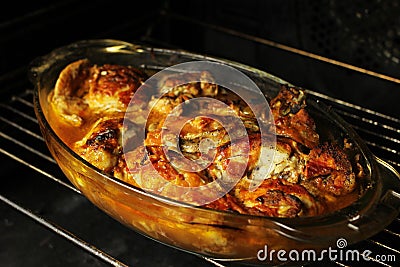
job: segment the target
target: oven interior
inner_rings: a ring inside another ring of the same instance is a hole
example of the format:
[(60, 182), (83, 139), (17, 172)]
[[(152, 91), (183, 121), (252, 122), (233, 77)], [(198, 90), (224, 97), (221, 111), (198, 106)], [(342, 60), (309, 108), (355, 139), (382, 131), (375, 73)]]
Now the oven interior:
[[(0, 96), (0, 157), (2, 183), (0, 195), (1, 226), (0, 231), (0, 262), (6, 266), (185, 266), (236, 266), (236, 263), (220, 262), (190, 254), (158, 243), (129, 230), (100, 211), (74, 189), (51, 157), (42, 139), (33, 110), (32, 99), (32, 84), (28, 82), (27, 71), (31, 60), (61, 46), (83, 39), (107, 38), (154, 46), (181, 49), (236, 61), (264, 70), (293, 84), (307, 89), (331, 107), (351, 125), (365, 141), (374, 154), (400, 170), (400, 88), (400, 0), (384, 1), (374, 0), (350, 2), (329, 0), (247, 1), (170, 1), (160, 0), (135, 3), (123, 2), (66, 0), (57, 2), (38, 0), (21, 4), (18, 0), (0, 11)], [(379, 234), (354, 246), (355, 250), (372, 250), (376, 255), (394, 255), (395, 262), (373, 259), (362, 263), (367, 266), (395, 266), (400, 260), (400, 249), (397, 245), (400, 240), (400, 219), (398, 218)], [(336, 260), (323, 262), (325, 266), (354, 266), (354, 262)]]

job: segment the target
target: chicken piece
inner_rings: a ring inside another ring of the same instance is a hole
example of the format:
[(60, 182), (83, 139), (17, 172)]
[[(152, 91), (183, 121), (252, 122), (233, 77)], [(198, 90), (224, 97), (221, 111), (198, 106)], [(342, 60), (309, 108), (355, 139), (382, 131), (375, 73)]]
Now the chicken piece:
[(119, 156), (122, 152), (121, 139), (121, 132), (123, 125), (123, 116), (118, 118), (101, 118), (94, 124), (92, 128), (84, 138), (73, 145), (73, 150), (83, 158), (101, 170), (110, 173), (117, 164)]
[(207, 71), (200, 72), (196, 72), (188, 73), (189, 72), (175, 74), (166, 76), (162, 81), (158, 84), (159, 92), (165, 96), (174, 98), (180, 96), (180, 97), (185, 96), (189, 98), (199, 95), (212, 97), (217, 95), (219, 90), (217, 85), (212, 75)]
[[(97, 120), (88, 131), (88, 133), (83, 138), (72, 145), (72, 149), (84, 159), (101, 170), (122, 180), (134, 183), (132, 176), (126, 164), (124, 153), (126, 151), (133, 151), (144, 142), (140, 140), (140, 138), (136, 133), (141, 125), (136, 125), (124, 119), (123, 115), (118, 117), (105, 117)], [(123, 143), (122, 137), (123, 133), (125, 143)]]
[(172, 110), (180, 104), (188, 100), (201, 96), (213, 96), (217, 94), (218, 90), (218, 86), (214, 84), (214, 80), (210, 73), (205, 71), (200, 73), (180, 73), (166, 76), (162, 80), (158, 82), (157, 88), (158, 94), (150, 101), (149, 106), (152, 107), (152, 112), (155, 112), (154, 116), (160, 118), (170, 114)]
[(329, 143), (325, 143), (316, 148), (312, 149), (307, 160), (304, 173), (305, 177), (308, 181), (312, 181), (312, 184), (319, 189), (319, 192), (326, 192), (338, 196), (347, 194), (353, 191), (357, 185), (355, 173), (352, 170), (352, 165), (344, 151), (336, 145)]
[[(204, 117), (197, 117), (186, 121), (182, 127), (182, 121), (186, 120), (181, 118), (175, 121), (171, 121), (168, 125), (167, 129), (156, 129), (147, 133), (144, 143), (145, 147), (151, 147), (151, 149), (160, 153), (166, 153), (163, 157), (168, 157), (173, 162), (167, 162), (180, 171), (186, 170), (197, 171), (202, 171), (213, 161), (217, 148), (231, 141), (226, 131), (219, 122), (213, 119)], [(164, 147), (164, 152), (158, 148), (157, 151), (154, 147)]]
[(319, 143), (319, 136), (316, 130), (315, 122), (305, 109), (306, 104), (305, 99), (305, 91), (292, 87), (282, 86), (281, 90), (275, 98), (271, 100), (270, 105), (271, 111), (274, 117), (276, 132), (278, 136), (288, 137), (300, 143), (308, 148), (315, 148)]
[(277, 217), (287, 217), (310, 216), (314, 216), (322, 213), (323, 209), (322, 205), (301, 185), (290, 183), (282, 179), (266, 179), (256, 190), (252, 191), (248, 190), (249, 180), (243, 179), (235, 186), (233, 190), (235, 197), (241, 201), (245, 211), (250, 214), (257, 215)]
[(218, 109), (214, 112), (213, 107), (208, 106), (207, 112), (211, 110), (212, 116), (202, 115), (198, 116), (198, 113), (194, 112), (193, 116), (188, 112), (189, 117), (172, 115), (168, 116), (168, 120), (164, 122), (165, 124), (154, 127), (148, 127), (146, 136), (145, 145), (161, 146), (168, 147), (168, 150), (177, 152), (192, 160), (204, 160), (204, 166), (213, 159), (218, 148), (223, 146), (228, 143), (242, 138), (247, 134), (244, 126), (240, 127), (236, 123), (240, 120), (231, 114), (235, 115), (233, 111), (225, 113)]
[(159, 174), (166, 180), (173, 183), (173, 184), (185, 187), (197, 187), (201, 185), (207, 184), (210, 180), (201, 172), (194, 172), (186, 171), (180, 168), (175, 168), (172, 166), (170, 161), (166, 158), (162, 147), (147, 147), (148, 157), (153, 166), (157, 172)]
[[(132, 97), (136, 91), (144, 82), (147, 78), (146, 74), (139, 70), (130, 66), (126, 66), (106, 64), (101, 66), (93, 65), (86, 58), (72, 63), (62, 70), (56, 83), (53, 93), (50, 100), (56, 113), (66, 122), (74, 126), (81, 126), (85, 120), (94, 113), (119, 113), (125, 111)], [(143, 99), (143, 101), (148, 101), (148, 99)]]
[(83, 118), (87, 115), (89, 104), (82, 98), (85, 94), (83, 88), (88, 88), (88, 78), (90, 75), (90, 66), (89, 61), (84, 59), (73, 62), (63, 69), (56, 82), (55, 87), (51, 94), (49, 96), (49, 100), (55, 113), (61, 117), (66, 122), (74, 126), (80, 126), (83, 122)]
[(276, 145), (272, 163), (273, 165), (269, 176), (264, 179), (272, 178), (281, 179), (294, 184), (299, 183), (303, 174), (304, 168), (304, 164), (303, 155), (296, 153), (291, 145), (278, 139)]
[[(243, 153), (248, 153), (248, 160), (245, 173), (249, 179), (263, 180), (272, 178), (283, 179), (292, 183), (298, 183), (303, 174), (304, 166), (304, 161), (302, 156), (294, 152), (292, 147), (285, 142), (278, 140), (273, 151), (268, 147), (261, 147), (261, 141), (260, 134), (252, 134), (248, 136), (249, 138), (249, 143), (245, 142), (245, 139), (235, 141), (238, 147), (249, 145), (248, 150), (244, 147), (242, 148)], [(208, 169), (211, 177), (220, 177), (222, 171), (226, 169), (231, 160), (231, 147), (229, 143), (218, 148), (214, 161)], [(260, 153), (261, 149), (266, 149), (267, 151), (266, 156), (272, 158), (260, 159)]]
[[(125, 111), (133, 96), (137, 89), (144, 83), (147, 78), (146, 74), (138, 69), (128, 66), (105, 64), (106, 65), (98, 66), (94, 65), (91, 69), (92, 74), (89, 80), (89, 89), (84, 98), (89, 104), (90, 108), (95, 109), (105, 110), (108, 112), (121, 112)], [(143, 101), (149, 101), (145, 94)], [(149, 91), (148, 97), (153, 93)], [(150, 88), (146, 88), (146, 90), (152, 90)]]
[[(201, 149), (200, 144), (203, 140), (208, 139), (210, 140), (210, 145), (213, 145), (208, 149), (216, 151), (216, 149), (231, 141), (230, 138), (234, 138), (233, 133), (231, 137), (222, 124), (221, 124), (216, 120), (211, 118), (203, 117), (197, 117), (187, 122), (181, 130), (179, 136), (179, 146), (182, 153), (187, 154), (191, 153), (196, 154), (201, 154)], [(229, 125), (225, 125), (226, 128)]]
[[(167, 116), (178, 116), (191, 118), (200, 114), (211, 115), (214, 117), (234, 117), (241, 120), (248, 132), (260, 132), (257, 120), (249, 106), (236, 94), (216, 84), (211, 74), (206, 71), (198, 73), (180, 73), (167, 76), (162, 80), (158, 84), (160, 95), (154, 96), (148, 105), (151, 109), (147, 122), (149, 130), (161, 128)], [(199, 101), (189, 101), (198, 97), (203, 99)], [(186, 101), (186, 105), (180, 105)], [(265, 106), (264, 101), (261, 106)]]
[(158, 146), (141, 146), (135, 150), (125, 154), (126, 164), (129, 168), (129, 174), (122, 176), (125, 182), (138, 186), (144, 190), (176, 199), (189, 203), (196, 204), (200, 203), (209, 197), (207, 190), (202, 192), (200, 191), (191, 190), (190, 188), (198, 188), (209, 183), (210, 179), (206, 176), (204, 172), (195, 172), (187, 171), (183, 169), (174, 167), (165, 155), (162, 147)]
[(212, 163), (207, 169), (209, 176), (213, 178), (214, 180), (222, 177), (224, 172), (226, 172), (234, 177), (241, 174), (241, 172), (244, 177), (247, 173), (251, 172), (257, 163), (259, 158), (261, 140), (259, 134), (253, 134), (249, 136), (247, 141), (247, 137), (243, 137), (240, 139), (234, 140), (235, 147), (236, 157), (233, 155), (232, 146), (232, 142), (226, 143), (216, 148), (216, 154), (214, 159)]
[[(170, 115), (173, 110), (181, 104), (188, 100), (203, 96), (215, 96), (218, 92), (218, 85), (214, 84), (214, 80), (210, 73), (206, 71), (198, 73), (197, 72), (191, 73), (179, 73), (166, 76), (158, 82), (159, 83), (153, 87), (156, 87), (157, 94), (153, 96), (149, 103), (150, 113), (147, 122), (150, 128), (154, 129), (156, 128), (160, 128), (168, 115)], [(188, 110), (184, 110), (184, 106), (180, 106), (180, 109), (175, 110), (175, 116), (184, 115), (186, 111), (190, 112), (192, 107), (191, 105)]]

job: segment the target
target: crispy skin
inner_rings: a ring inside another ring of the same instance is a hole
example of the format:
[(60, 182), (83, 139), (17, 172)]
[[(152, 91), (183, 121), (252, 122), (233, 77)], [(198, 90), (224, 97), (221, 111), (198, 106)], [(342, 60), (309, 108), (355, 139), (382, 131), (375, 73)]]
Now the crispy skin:
[[(215, 159), (212, 163), (207, 169), (209, 175), (215, 179), (222, 176), (222, 171), (227, 171), (233, 175), (238, 175), (243, 169), (245, 172), (245, 174), (251, 172), (257, 164), (259, 157), (261, 140), (259, 134), (253, 134), (248, 136), (248, 141), (247, 138), (242, 138), (238, 140), (235, 140), (236, 150), (238, 154), (248, 155), (247, 163), (245, 158), (241, 159), (236, 157), (232, 159), (232, 147), (231, 142), (226, 143), (223, 145), (217, 147), (217, 153), (216, 151)], [(248, 143), (249, 147), (246, 147)]]
[[(80, 126), (95, 113), (99, 113), (98, 117), (113, 113), (120, 113), (125, 111), (132, 97), (141, 84), (147, 79), (147, 75), (138, 69), (128, 66), (106, 64), (101, 66), (93, 65), (86, 59), (82, 59), (71, 63), (61, 72), (55, 86), (54, 91), (50, 96), (50, 101), (56, 114), (66, 122), (74, 126)], [(142, 99), (147, 102), (150, 99)]]
[(352, 170), (352, 165), (344, 151), (337, 146), (338, 145), (324, 143), (310, 152), (306, 165), (304, 173), (306, 179), (311, 181), (321, 192), (328, 192), (337, 196), (346, 194), (352, 192), (357, 186), (355, 173)]
[[(337, 198), (353, 192), (358, 186), (357, 177), (352, 170), (351, 160), (343, 148), (333, 144), (320, 144), (315, 122), (306, 109), (306, 95), (303, 89), (283, 85), (277, 96), (269, 102), (276, 127), (277, 141), (273, 159), (269, 161), (261, 158), (261, 134), (253, 111), (237, 96), (215, 84), (212, 75), (206, 71), (198, 73), (182, 73), (168, 76), (154, 87), (150, 87), (141, 104), (152, 108), (148, 118), (142, 125), (132, 123), (131, 128), (123, 124), (124, 112), (131, 98), (146, 77), (141, 71), (130, 67), (111, 65), (96, 66), (84, 59), (71, 64), (61, 73), (54, 92), (50, 95), (55, 113), (75, 127), (79, 127), (86, 118), (95, 114), (94, 124), (88, 128), (87, 135), (71, 146), (78, 154), (98, 168), (126, 182), (154, 192), (168, 191), (179, 195), (183, 192), (178, 188), (202, 186), (222, 178), (239, 176), (240, 180), (229, 193), (203, 207), (252, 215), (276, 217), (294, 217), (318, 215), (333, 209)], [(180, 104), (197, 97), (212, 97), (223, 102), (232, 109), (233, 113), (219, 110), (216, 106), (208, 105), (201, 108), (215, 111), (213, 118), (192, 113)], [(205, 164), (200, 171), (190, 171), (183, 169), (180, 154), (187, 159)], [(122, 151), (122, 133), (126, 134), (138, 145), (126, 153)], [(237, 130), (233, 116), (240, 118), (245, 126), (246, 136)], [(146, 132), (145, 140), (137, 140), (136, 127), (144, 127)], [(252, 179), (260, 180), (261, 184), (254, 190), (249, 190)], [(259, 177), (252, 176), (259, 169), (264, 168)], [(128, 116), (142, 116), (133, 112)], [(219, 122), (224, 117), (225, 126)], [(162, 179), (152, 179), (158, 174)], [(264, 164), (272, 164), (271, 170)], [(167, 115), (169, 124), (165, 126)], [(362, 168), (356, 171), (362, 174)]]
[(187, 187), (197, 187), (206, 184), (207, 177), (200, 173), (184, 171), (180, 169), (175, 169), (166, 157), (162, 150), (162, 147), (158, 146), (156, 147), (147, 147), (148, 155), (149, 160), (157, 172), (157, 173), (161, 175), (165, 180), (170, 181), (177, 185)]
[(291, 139), (304, 145), (309, 148), (316, 147), (319, 143), (319, 136), (316, 130), (316, 126), (314, 121), (305, 109), (306, 105), (305, 98), (305, 91), (283, 85), (278, 95), (270, 101), (271, 111), (274, 117), (277, 135), (291, 138)]
[(203, 71), (201, 72), (185, 73), (173, 74), (166, 77), (162, 80), (158, 86), (161, 93), (168, 97), (173, 97), (182, 98), (184, 95), (188, 98), (192, 98), (199, 95), (206, 96), (214, 97), (218, 94), (219, 88), (215, 83), (214, 77), (207, 71)]
[(303, 186), (287, 182), (283, 179), (266, 179), (256, 190), (252, 191), (248, 190), (247, 180), (243, 180), (236, 186), (234, 190), (236, 198), (240, 200), (245, 208), (246, 212), (255, 215), (259, 215), (275, 217), (286, 217), (309, 216), (313, 216), (322, 213), (322, 207), (316, 200)]
[(105, 118), (99, 119), (96, 123), (84, 138), (73, 145), (73, 150), (86, 160), (98, 168), (106, 172), (112, 172), (114, 167), (117, 165), (118, 159), (122, 153), (122, 147), (120, 142), (121, 138), (121, 132), (123, 125), (123, 117), (118, 118)]
[[(89, 89), (87, 93), (84, 97), (91, 107), (92, 108), (99, 108), (103, 109), (107, 107), (121, 111), (125, 111), (136, 90), (143, 84), (147, 77), (143, 72), (138, 69), (128, 66), (106, 64), (99, 67), (95, 65), (91, 67), (91, 75), (89, 79)], [(143, 99), (144, 102), (149, 99)]]
[[(167, 76), (160, 80), (155, 87), (155, 96), (149, 101), (150, 114), (146, 122), (149, 128), (161, 128), (166, 118), (174, 109), (176, 107), (184, 102), (199, 96), (213, 96), (217, 94), (218, 90), (218, 86), (214, 84), (214, 80), (210, 73), (206, 71), (199, 73), (181, 73)], [(185, 112), (182, 108), (178, 110), (177, 115), (181, 115)]]

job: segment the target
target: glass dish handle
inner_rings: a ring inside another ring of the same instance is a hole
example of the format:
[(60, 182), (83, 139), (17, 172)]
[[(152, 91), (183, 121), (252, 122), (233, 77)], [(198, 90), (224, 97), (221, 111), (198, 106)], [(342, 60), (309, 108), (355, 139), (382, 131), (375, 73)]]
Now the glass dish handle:
[(354, 230), (362, 232), (369, 232), (367, 231), (372, 230), (377, 226), (382, 227), (382, 224), (387, 224), (387, 222), (391, 222), (393, 220), (399, 215), (400, 211), (400, 175), (395, 168), (385, 161), (375, 156), (375, 157), (381, 177), (383, 177), (383, 183), (382, 194), (377, 206), (366, 216), (350, 218), (349, 222), (348, 227)]

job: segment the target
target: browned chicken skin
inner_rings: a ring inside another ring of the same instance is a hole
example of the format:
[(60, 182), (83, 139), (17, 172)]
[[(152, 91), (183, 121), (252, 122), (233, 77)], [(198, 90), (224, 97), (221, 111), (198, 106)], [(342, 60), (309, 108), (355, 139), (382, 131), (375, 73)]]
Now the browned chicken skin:
[[(154, 88), (148, 87), (149, 93), (147, 99), (142, 99), (142, 103), (153, 107), (146, 124), (133, 126), (146, 128), (146, 140), (139, 140), (139, 145), (124, 154), (121, 135), (127, 131), (123, 123), (123, 113), (136, 90), (144, 81), (146, 75), (138, 69), (114, 65), (92, 66), (86, 59), (73, 63), (62, 72), (51, 97), (55, 113), (57, 113), (73, 126), (78, 127), (90, 114), (97, 116), (84, 138), (70, 145), (78, 154), (98, 168), (128, 183), (138, 186), (137, 180), (148, 189), (157, 192), (161, 190), (177, 190), (168, 187), (168, 183), (185, 187), (197, 187), (218, 180), (225, 171), (241, 175), (241, 179), (226, 195), (203, 206), (208, 208), (261, 216), (284, 217), (315, 216), (334, 209), (334, 203), (326, 203), (327, 199), (331, 200), (355, 191), (358, 185), (357, 179), (349, 159), (343, 148), (332, 144), (320, 144), (319, 137), (314, 120), (307, 111), (305, 90), (284, 85), (278, 95), (269, 102), (276, 127), (277, 141), (271, 171), (265, 174), (260, 185), (254, 190), (248, 190), (260, 156), (261, 137), (258, 124), (253, 114), (239, 97), (214, 84), (212, 75), (208, 72), (170, 75)], [(181, 103), (200, 96), (205, 96), (220, 100), (232, 108), (233, 113), (221, 113), (212, 118), (201, 116), (191, 117), (190, 111), (180, 110), (176, 120), (169, 118), (168, 127), (163, 126), (170, 112)], [(228, 136), (227, 127), (218, 122), (218, 116), (225, 119), (225, 123), (234, 125), (235, 121), (228, 116), (239, 117), (244, 124), (246, 136), (235, 133)], [(192, 172), (180, 167), (181, 161), (175, 157), (179, 152), (188, 160), (205, 163), (200, 172)], [(233, 143), (240, 153), (248, 153), (247, 162), (232, 156)], [(151, 180), (155, 170), (164, 180)], [(202, 148), (204, 139), (208, 141), (210, 147)], [(161, 97), (151, 99), (152, 93)], [(131, 130), (130, 135), (135, 138), (135, 131)], [(175, 123), (179, 131), (173, 132)], [(198, 78), (200, 82), (192, 82)]]
[(121, 138), (121, 132), (123, 128), (123, 116), (118, 118), (103, 118), (98, 120), (83, 139), (74, 144), (73, 149), (76, 152), (86, 160), (103, 171), (108, 172), (112, 172), (114, 167), (116, 166), (119, 158), (122, 153)]
[[(120, 113), (125, 111), (132, 97), (141, 84), (147, 79), (147, 75), (143, 72), (135, 68), (125, 66), (106, 64), (101, 66), (93, 65), (86, 58), (72, 63), (65, 68), (61, 73), (56, 83), (54, 91), (50, 96), (51, 98), (50, 102), (58, 115), (67, 123), (77, 126), (81, 126), (86, 118), (92, 116), (93, 113), (97, 113), (100, 118), (103, 114)], [(144, 99), (145, 102), (150, 99)]]
[(311, 180), (312, 182), (319, 190), (331, 193), (335, 195), (343, 195), (351, 192), (357, 187), (356, 176), (352, 170), (352, 166), (346, 154), (337, 145), (329, 144), (324, 144), (310, 151), (310, 153), (305, 168), (304, 175), (306, 180)]
[(306, 104), (305, 101), (305, 91), (300, 90), (283, 85), (281, 90), (279, 93), (270, 103), (271, 110), (275, 120), (276, 134), (280, 136), (288, 137), (304, 145), (309, 148), (313, 148), (317, 146), (319, 142), (319, 138), (314, 121), (305, 109)]

